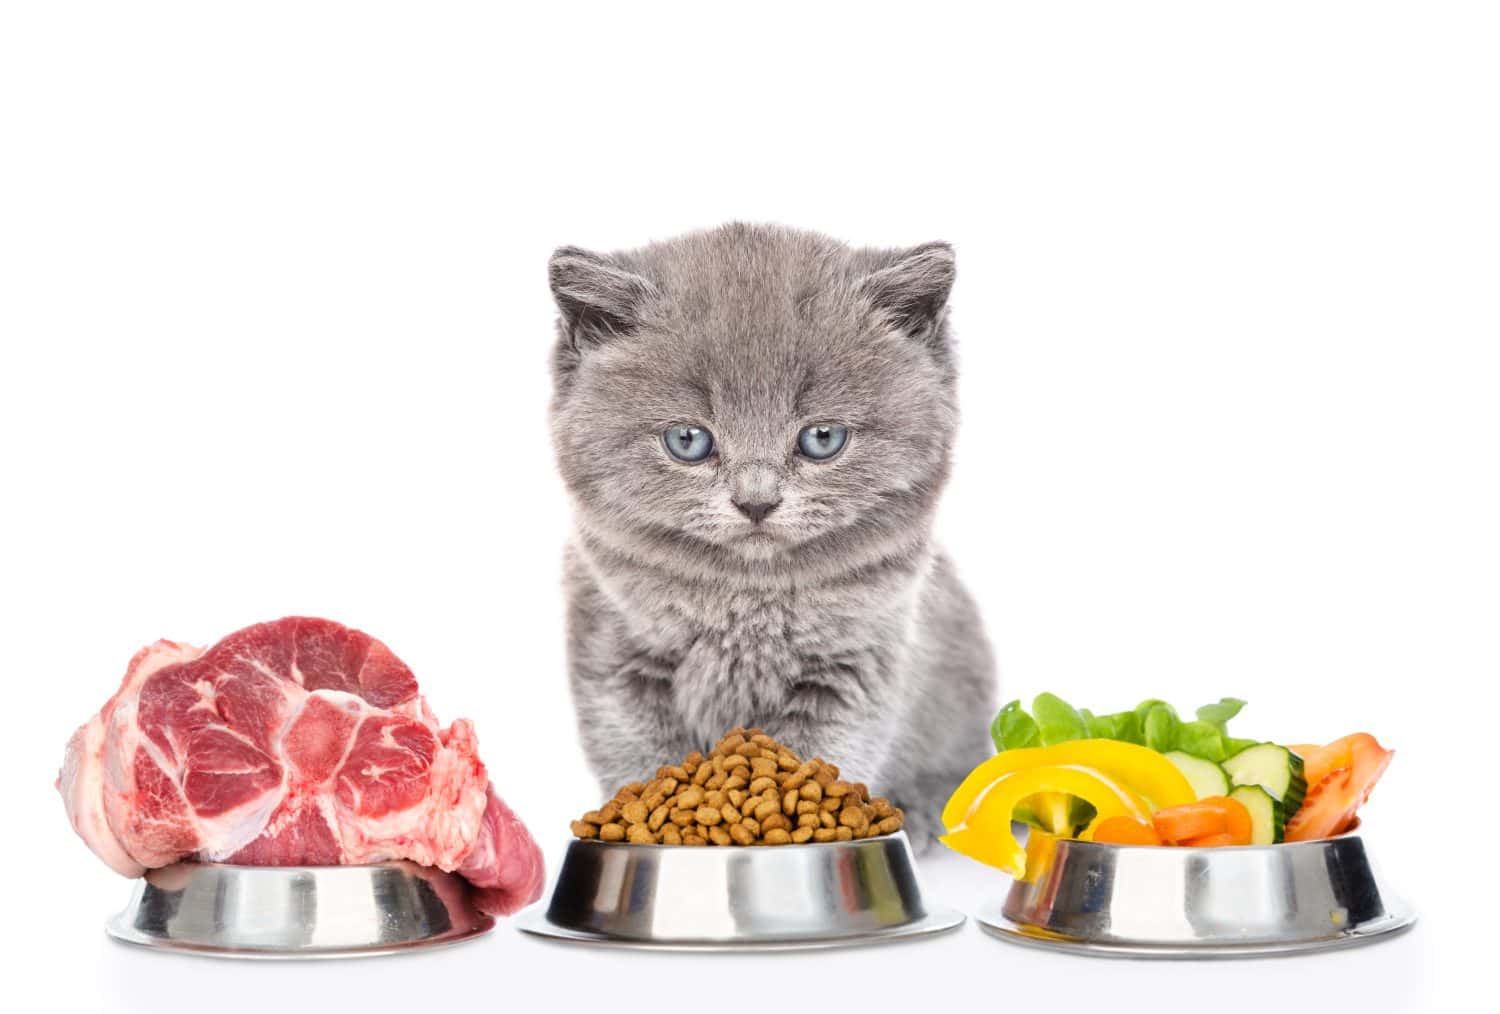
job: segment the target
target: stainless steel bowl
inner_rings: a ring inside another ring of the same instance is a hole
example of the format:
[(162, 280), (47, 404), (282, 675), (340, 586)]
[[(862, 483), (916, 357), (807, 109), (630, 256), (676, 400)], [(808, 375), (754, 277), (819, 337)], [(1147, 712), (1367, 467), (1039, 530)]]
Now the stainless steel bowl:
[(978, 920), (987, 931), (1015, 942), (1094, 955), (1142, 957), (1234, 957), (1307, 952), (1371, 942), (1412, 926), (1416, 918), (1412, 910), (1382, 889), (1361, 837), (1353, 831), (1334, 839), (1264, 846), (1208, 848), (1125, 846), (1060, 840), (1049, 857), (1043, 853), (1031, 880), (1015, 882), (1003, 904), (982, 909)]
[(880, 942), (938, 933), (958, 927), (965, 920), (961, 913), (927, 908), (921, 897), (910, 846), (904, 833), (850, 842), (775, 846), (684, 847), (571, 842), (546, 911), (535, 909), (517, 919), (522, 931), (577, 942), (682, 950), (776, 950), (831, 947)]
[(405, 862), (392, 862), (365, 866), (265, 867), (186, 863), (149, 871), (137, 884), (128, 906), (105, 927), (111, 936), (129, 943), (170, 950), (233, 958), (320, 958), (376, 955), (451, 943), (483, 934), (494, 926), (494, 919), (472, 907), (469, 885), (459, 876)]

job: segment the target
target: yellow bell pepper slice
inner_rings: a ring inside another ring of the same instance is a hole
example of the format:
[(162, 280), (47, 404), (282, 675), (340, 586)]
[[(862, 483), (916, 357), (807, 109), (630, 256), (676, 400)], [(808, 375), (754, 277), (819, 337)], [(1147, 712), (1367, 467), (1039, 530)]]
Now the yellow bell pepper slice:
[(1059, 838), (1035, 828), (1029, 828), (1025, 849), (1025, 873), (1023, 879), (1029, 882), (1043, 876), (1054, 863)]
[(1084, 766), (1099, 772), (1146, 800), (1153, 812), (1158, 809), (1195, 802), (1197, 796), (1181, 771), (1162, 754), (1144, 746), (1107, 739), (1083, 739), (1037, 748), (1026, 748), (1003, 751), (980, 764), (966, 777), (947, 802), (942, 813), (944, 828), (952, 829), (963, 823), (976, 802), (988, 787), (1003, 776), (1037, 766), (1060, 765)]
[(1102, 772), (1078, 765), (1048, 765), (1021, 770), (996, 779), (982, 792), (963, 822), (938, 839), (955, 851), (1002, 870), (1017, 878), (1026, 876), (1026, 853), (1011, 831), (1011, 815), (1021, 800), (1040, 792), (1062, 792), (1084, 799), (1096, 809), (1096, 817), (1082, 837), (1088, 838), (1099, 821), (1114, 816), (1126, 816), (1148, 821), (1151, 810), (1147, 802)]

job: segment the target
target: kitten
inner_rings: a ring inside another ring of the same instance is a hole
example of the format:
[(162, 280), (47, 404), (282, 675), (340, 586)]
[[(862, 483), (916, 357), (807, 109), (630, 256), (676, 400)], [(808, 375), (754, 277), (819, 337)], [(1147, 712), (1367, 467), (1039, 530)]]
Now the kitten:
[(918, 848), (937, 832), (941, 804), (970, 768), (991, 751), (986, 727), (997, 701), (992, 659), (974, 604), (929, 536), (938, 497), (948, 475), (957, 419), (954, 351), (946, 323), (946, 302), (954, 276), (953, 250), (941, 242), (903, 250), (856, 249), (819, 235), (777, 227), (735, 224), (607, 256), (565, 246), (550, 261), (550, 284), (560, 311), (551, 424), (561, 472), (576, 507), (576, 534), (564, 560), (571, 684), (584, 751), (606, 794), (711, 743), (732, 726), (758, 726), (804, 756), (821, 756), (907, 810), (907, 827)]

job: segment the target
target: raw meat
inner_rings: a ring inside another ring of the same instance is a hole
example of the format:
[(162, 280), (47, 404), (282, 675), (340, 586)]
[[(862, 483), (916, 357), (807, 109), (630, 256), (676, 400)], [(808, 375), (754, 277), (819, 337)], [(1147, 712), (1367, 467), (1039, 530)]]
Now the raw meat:
[(378, 640), (330, 620), (292, 617), (243, 629), (206, 650), (162, 640), (135, 655), (117, 693), (70, 739), (58, 783), (74, 828), (99, 857), (126, 877), (188, 858), (255, 865), (357, 864), (402, 859), (459, 873), (476, 887), (476, 900), (484, 910), (505, 915), (537, 899), (544, 879), (541, 853), (524, 826), (496, 795), (478, 755), (473, 725), (462, 718), (443, 730), (430, 711), (410, 670)]

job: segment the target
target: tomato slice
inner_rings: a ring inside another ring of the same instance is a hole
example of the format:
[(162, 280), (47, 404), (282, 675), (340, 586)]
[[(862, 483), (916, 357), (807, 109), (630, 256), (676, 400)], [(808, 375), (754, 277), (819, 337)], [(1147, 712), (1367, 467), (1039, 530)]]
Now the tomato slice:
[(1353, 744), (1359, 738), (1368, 734), (1358, 733), (1334, 741), (1321, 747), (1315, 746), (1300, 750), (1293, 748), (1303, 758), (1304, 768), (1304, 776), (1309, 787), (1315, 786), (1322, 781), (1331, 773), (1341, 768), (1351, 768), (1353, 764)]
[[(1304, 768), (1311, 786), (1300, 809), (1287, 823), (1285, 841), (1315, 840), (1340, 834), (1352, 824), (1359, 808), (1365, 803), (1394, 756), (1394, 751), (1384, 749), (1372, 736), (1360, 733), (1338, 740), (1317, 752), (1313, 758), (1304, 757)], [(1346, 758), (1347, 762), (1328, 770), (1323, 766)], [(1311, 779), (1314, 773), (1321, 775), (1315, 785)], [(1315, 758), (1319, 766), (1313, 767)]]
[(1286, 825), (1284, 839), (1289, 842), (1325, 838), (1334, 835), (1351, 820), (1358, 804), (1352, 799), (1353, 771), (1351, 767), (1343, 767), (1329, 773), (1308, 791), (1300, 808)]

